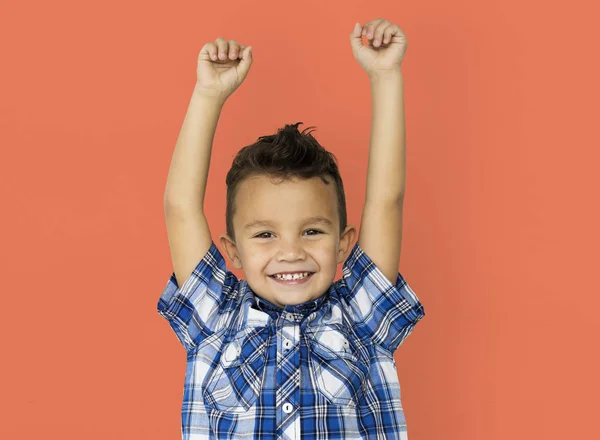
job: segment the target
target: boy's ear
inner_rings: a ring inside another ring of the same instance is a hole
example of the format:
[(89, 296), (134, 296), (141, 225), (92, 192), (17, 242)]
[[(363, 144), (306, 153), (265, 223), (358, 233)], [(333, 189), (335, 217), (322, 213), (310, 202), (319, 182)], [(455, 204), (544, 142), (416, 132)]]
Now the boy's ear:
[(356, 239), (356, 228), (352, 225), (348, 225), (340, 237), (340, 241), (337, 259), (337, 263), (343, 263), (346, 259), (351, 251)]
[(219, 237), (221, 247), (225, 250), (228, 256), (231, 261), (233, 267), (237, 269), (242, 269), (242, 262), (236, 245), (233, 239), (231, 239), (226, 233), (222, 233)]

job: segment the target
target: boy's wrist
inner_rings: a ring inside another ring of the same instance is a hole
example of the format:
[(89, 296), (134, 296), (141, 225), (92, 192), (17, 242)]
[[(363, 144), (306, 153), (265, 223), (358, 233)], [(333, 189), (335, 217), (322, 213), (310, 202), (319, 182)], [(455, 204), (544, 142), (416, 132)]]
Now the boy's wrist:
[(208, 90), (202, 88), (196, 84), (193, 91), (193, 98), (211, 102), (217, 105), (224, 105), (225, 101), (226, 101), (227, 97), (222, 96), (220, 93)]
[(396, 71), (391, 71), (389, 72), (370, 75), (369, 78), (371, 85), (377, 85), (381, 83), (403, 81), (403, 76), (402, 71), (398, 70)]

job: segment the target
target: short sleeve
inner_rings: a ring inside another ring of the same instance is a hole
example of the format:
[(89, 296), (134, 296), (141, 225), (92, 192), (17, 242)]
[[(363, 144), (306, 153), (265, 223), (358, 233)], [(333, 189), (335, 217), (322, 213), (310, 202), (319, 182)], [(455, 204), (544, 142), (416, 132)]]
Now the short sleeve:
[(159, 314), (169, 321), (179, 340), (188, 352), (197, 346), (208, 336), (218, 331), (225, 326), (227, 315), (222, 313), (222, 307), (225, 302), (228, 291), (237, 286), (237, 279), (233, 273), (227, 270), (224, 258), (213, 241), (209, 249), (180, 288), (173, 271), (159, 299), (157, 307)]
[(346, 302), (357, 330), (374, 342), (393, 353), (413, 330), (417, 322), (425, 315), (424, 308), (415, 294), (399, 272), (395, 285), (390, 281), (356, 242), (354, 246), (343, 265), (343, 277), (335, 284), (340, 295)]

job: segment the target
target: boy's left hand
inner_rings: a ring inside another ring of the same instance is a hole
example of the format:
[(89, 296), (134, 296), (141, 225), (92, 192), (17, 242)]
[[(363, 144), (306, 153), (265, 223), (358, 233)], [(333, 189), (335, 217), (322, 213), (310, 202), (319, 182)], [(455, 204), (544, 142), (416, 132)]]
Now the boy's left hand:
[[(401, 71), (401, 65), (407, 46), (407, 40), (405, 35), (399, 26), (381, 18), (377, 18), (362, 26), (357, 22), (351, 34), (350, 33), (351, 45), (354, 56), (370, 78), (382, 77), (382, 76), (399, 74)], [(366, 36), (367, 44), (363, 44), (362, 36)]]

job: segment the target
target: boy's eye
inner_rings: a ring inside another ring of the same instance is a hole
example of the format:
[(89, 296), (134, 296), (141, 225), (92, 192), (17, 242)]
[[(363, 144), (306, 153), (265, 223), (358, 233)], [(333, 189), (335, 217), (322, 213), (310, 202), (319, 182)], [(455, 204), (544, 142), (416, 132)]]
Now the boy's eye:
[(268, 234), (272, 234), (269, 232), (264, 232), (262, 233), (261, 233), (255, 236), (255, 238), (269, 238), (267, 237), (263, 237), (263, 235)]
[[(268, 234), (272, 234), (269, 232), (264, 232), (255, 236), (255, 238), (268, 238), (270, 237), (264, 235)], [(314, 235), (321, 234), (322, 232), (322, 231), (314, 229), (310, 229), (306, 231), (312, 231), (316, 233), (314, 234), (308, 234), (310, 235)]]

